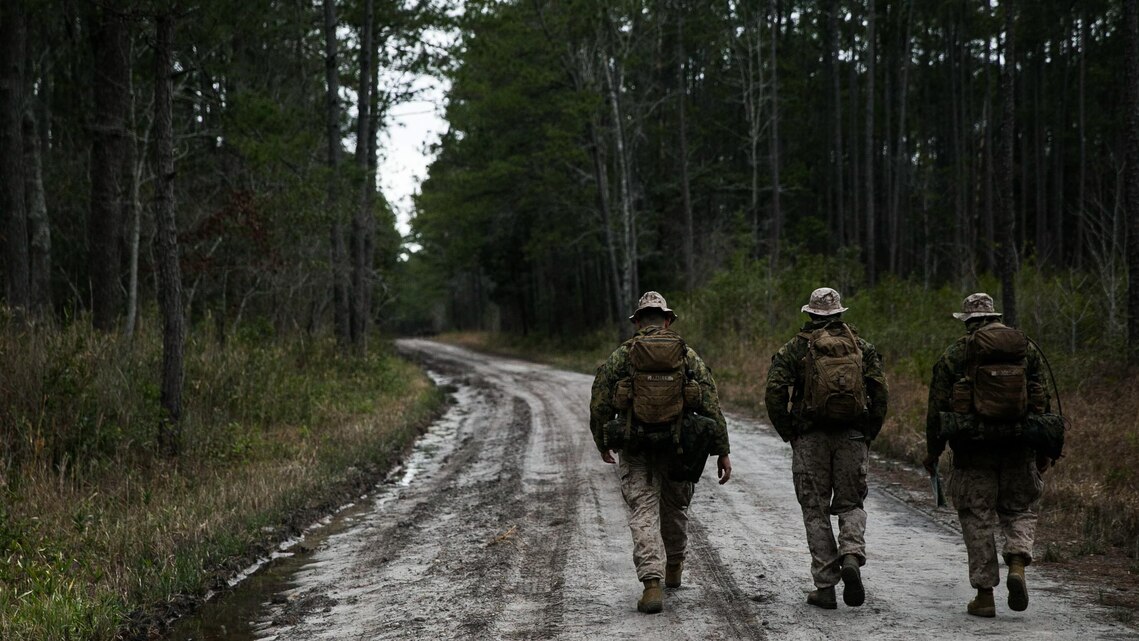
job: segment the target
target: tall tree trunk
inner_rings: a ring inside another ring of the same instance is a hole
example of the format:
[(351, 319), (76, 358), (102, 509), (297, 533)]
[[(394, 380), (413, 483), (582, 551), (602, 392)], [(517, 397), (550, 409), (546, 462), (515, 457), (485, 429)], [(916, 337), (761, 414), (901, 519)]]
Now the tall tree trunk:
[(158, 16), (155, 51), (155, 97), (154, 101), (156, 189), (155, 195), (156, 257), (158, 264), (159, 305), (163, 321), (163, 364), (161, 394), (161, 403), (167, 414), (160, 429), (160, 446), (169, 453), (178, 454), (181, 445), (182, 388), (184, 373), (184, 359), (185, 321), (183, 312), (182, 291), (174, 200), (174, 173), (172, 111), (172, 55), (174, 18), (169, 13)]
[(23, 125), (24, 162), (26, 174), (26, 203), (28, 234), (30, 238), (29, 249), (29, 301), (32, 314), (42, 320), (50, 317), (52, 308), (51, 285), (51, 237), (43, 178), (43, 154), (40, 147), (41, 141), (38, 131), (40, 125), (36, 122), (34, 111), (30, 108), (25, 110)]
[(984, 141), (984, 200), (982, 225), (984, 232), (983, 250), (985, 261), (985, 269), (990, 273), (997, 273), (997, 261), (995, 251), (995, 235), (996, 231), (994, 205), (995, 194), (994, 192), (995, 156), (993, 148), (994, 142), (995, 117), (993, 95), (992, 67), (994, 62), (991, 39), (986, 38), (984, 59), (985, 89), (983, 111)]
[(113, 329), (122, 311), (121, 256), (123, 218), (126, 190), (123, 168), (126, 155), (127, 134), (126, 125), (129, 108), (130, 63), (127, 21), (114, 7), (105, 5), (94, 9), (90, 27), (94, 64), (93, 86), (94, 104), (91, 156), (91, 206), (88, 227), (89, 244), (88, 265), (91, 282), (92, 321), (95, 327), (102, 330)]
[(9, 0), (0, 5), (0, 110), (0, 215), (6, 218), (5, 260), (7, 305), (21, 318), (28, 309), (30, 302), (30, 275), (26, 201), (22, 133), (23, 121), (27, 22), (25, 2), (21, 0)]
[(621, 267), (618, 258), (618, 240), (615, 233), (611, 202), (607, 164), (604, 154), (605, 144), (600, 131), (600, 126), (595, 115), (590, 121), (591, 154), (598, 207), (602, 218), (607, 260), (612, 290), (610, 310), (613, 319), (622, 319), (622, 312), (629, 303), (621, 286)]
[(827, 0), (826, 6), (827, 36), (826, 46), (828, 59), (832, 68), (830, 79), (831, 100), (833, 107), (832, 122), (833, 148), (831, 161), (833, 178), (835, 182), (835, 217), (836, 221), (835, 234), (838, 244), (843, 246), (847, 241), (845, 226), (845, 197), (844, 180), (845, 168), (842, 137), (842, 122), (843, 116), (839, 59), (837, 8), (835, 0)]
[(357, 210), (352, 222), (351, 246), (352, 250), (351, 341), (359, 350), (364, 348), (368, 311), (365, 307), (367, 299), (365, 292), (368, 280), (366, 256), (366, 237), (367, 219), (371, 214), (375, 188), (374, 179), (370, 185), (367, 177), (370, 172), (369, 156), (371, 152), (369, 137), (372, 127), (371, 117), (373, 69), (372, 60), (374, 49), (374, 0), (365, 0), (364, 22), (362, 26), (362, 40), (360, 48), (360, 84), (358, 94), (358, 112), (356, 154), (356, 162), (362, 177)]
[[(133, 133), (128, 143), (131, 160), (127, 167), (130, 173), (129, 206), (127, 210), (130, 226), (127, 247), (129, 253), (128, 258), (127, 314), (124, 332), (128, 337), (134, 336), (137, 324), (139, 289), (139, 254), (141, 246), (142, 201), (141, 190), (144, 172), (147, 164), (147, 150), (152, 128), (155, 124), (154, 119), (150, 118), (140, 137)], [(129, 130), (134, 133), (138, 131), (136, 98), (132, 82), (130, 105)], [(225, 328), (225, 317), (220, 315), (217, 320), (219, 327)]]
[(999, 173), (1001, 200), (997, 247), (1002, 294), (1002, 309), (1006, 323), (1013, 326), (1017, 324), (1015, 281), (1018, 268), (1015, 221), (1016, 210), (1013, 195), (1013, 159), (1016, 140), (1015, 131), (1015, 67), (1016, 63), (1014, 30), (1015, 22), (1015, 0), (1007, 0), (1003, 6), (1004, 14), (1005, 45), (1001, 84), (1003, 97), (1002, 144)]
[(338, 174), (341, 146), (339, 82), (336, 0), (323, 0), (325, 52), (327, 159), (329, 174), (326, 197), (327, 210), (333, 218), (330, 227), (330, 254), (334, 316), (334, 334), (341, 345), (347, 344), (351, 339), (349, 300), (349, 276), (348, 261), (338, 189), (340, 179)]
[(901, 196), (908, 172), (909, 163), (906, 142), (909, 75), (912, 42), (910, 32), (911, 26), (912, 0), (905, 0), (902, 17), (903, 25), (902, 32), (903, 36), (902, 55), (898, 95), (898, 126), (894, 157), (895, 168), (889, 218), (890, 223), (889, 236), (889, 270), (893, 273), (898, 273), (899, 263), (899, 255), (903, 222), (901, 211)]
[[(622, 83), (621, 62), (617, 56), (605, 61), (608, 97), (613, 123), (613, 135), (618, 176), (622, 228), (623, 232), (624, 258), (622, 277), (622, 296), (625, 301), (632, 301), (636, 295), (637, 279), (637, 244), (634, 206), (623, 115), (620, 97)], [(614, 28), (610, 21), (609, 28)]]
[(876, 35), (875, 25), (876, 21), (876, 0), (867, 0), (867, 49), (866, 72), (867, 82), (865, 134), (866, 140), (864, 173), (866, 206), (865, 217), (865, 234), (866, 244), (865, 253), (867, 281), (869, 285), (875, 284), (877, 279), (877, 251), (875, 197), (875, 142), (874, 135), (875, 113), (875, 91)]
[(1087, 154), (1086, 135), (1086, 65), (1089, 34), (1087, 13), (1081, 4), (1080, 16), (1079, 47), (1078, 110), (1078, 127), (1079, 147), (1077, 201), (1075, 214), (1076, 236), (1074, 252), (1074, 263), (1077, 270), (1083, 268), (1083, 258), (1085, 250), (1086, 164)]
[(685, 290), (691, 292), (695, 286), (695, 257), (693, 211), (690, 191), (689, 162), (686, 116), (686, 105), (688, 92), (686, 55), (684, 45), (684, 25), (683, 4), (677, 4), (676, 70), (680, 156), (680, 173), (683, 213), (683, 248), (685, 268)]
[(1129, 362), (1133, 365), (1139, 364), (1139, 0), (1123, 0), (1124, 71), (1125, 75), (1124, 122), (1125, 165), (1124, 182), (1124, 205), (1128, 234), (1127, 254), (1128, 276), (1128, 318), (1127, 329)]
[(772, 272), (779, 266), (780, 248), (782, 241), (783, 214), (781, 208), (781, 189), (780, 170), (781, 166), (779, 128), (778, 67), (777, 45), (779, 34), (781, 16), (775, 0), (771, 0), (770, 6), (771, 14), (771, 113), (769, 146), (772, 183), (772, 207), (769, 234), (769, 258)]

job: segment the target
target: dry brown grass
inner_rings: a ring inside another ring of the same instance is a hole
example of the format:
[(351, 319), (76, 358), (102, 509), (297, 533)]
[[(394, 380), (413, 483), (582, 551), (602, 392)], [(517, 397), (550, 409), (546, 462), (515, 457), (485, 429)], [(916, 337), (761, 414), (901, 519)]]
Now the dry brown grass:
[[(345, 365), (332, 350), (268, 348), (260, 351), (261, 371), (250, 371), (250, 360), (217, 356), (204, 368), (210, 375), (192, 376), (186, 385), (196, 432), (187, 433), (186, 451), (177, 458), (159, 457), (127, 441), (88, 461), (49, 455), (60, 447), (25, 448), (20, 458), (9, 458), (8, 486), (0, 485), (0, 548), (6, 560), (0, 568), (0, 639), (110, 639), (125, 625), (143, 633), (156, 619), (141, 615), (217, 585), (261, 551), (371, 487), (432, 413), (440, 398), (416, 366), (384, 355)], [(210, 398), (235, 393), (231, 382), (243, 377), (240, 402), (218, 422), (221, 405)], [(79, 377), (74, 384), (81, 391), (95, 384), (111, 390), (113, 381)], [(266, 396), (267, 405), (294, 405), (275, 414), (249, 395)], [(96, 424), (101, 431), (115, 431), (113, 422)], [(269, 385), (269, 370), (281, 378)], [(11, 342), (5, 344), (10, 355), (18, 349)], [(87, 364), (90, 355), (75, 358)]]

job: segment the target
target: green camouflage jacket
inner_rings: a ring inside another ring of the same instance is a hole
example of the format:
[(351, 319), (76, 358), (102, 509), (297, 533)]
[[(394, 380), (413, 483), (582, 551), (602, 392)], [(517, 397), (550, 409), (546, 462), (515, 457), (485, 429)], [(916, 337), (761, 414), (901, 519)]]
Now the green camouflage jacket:
[[(940, 412), (948, 412), (952, 410), (952, 386), (965, 375), (966, 364), (966, 346), (969, 336), (980, 327), (998, 320), (993, 318), (986, 322), (968, 323), (966, 334), (960, 337), (946, 349), (934, 366), (929, 391), (926, 424), (927, 454), (939, 456), (944, 450), (946, 442), (941, 436), (941, 423)], [(1043, 384), (1041, 364), (1041, 356), (1035, 345), (1029, 342), (1027, 356), (1027, 373), (1028, 381)]]
[[(598, 369), (592, 387), (590, 410), (590, 428), (599, 451), (605, 451), (602, 439), (605, 424), (619, 414), (612, 401), (618, 380), (631, 376), (628, 353), (628, 342), (618, 347)], [(689, 346), (686, 358), (687, 368), (692, 374), (693, 379), (700, 384), (702, 395), (701, 407), (696, 412), (716, 421), (719, 427), (714, 451), (722, 455), (729, 454), (730, 450), (725, 419), (720, 408), (716, 384), (711, 371), (693, 349)], [(659, 326), (650, 326), (637, 332), (637, 336), (648, 335), (661, 330)]]
[[(765, 399), (768, 415), (774, 427), (784, 441), (789, 441), (792, 437), (819, 426), (812, 425), (798, 414), (797, 408), (803, 393), (803, 363), (809, 349), (809, 340), (801, 335), (796, 335), (774, 354), (767, 378)], [(868, 406), (868, 415), (862, 425), (855, 425), (871, 440), (876, 437), (882, 426), (888, 407), (888, 388), (880, 355), (872, 344), (857, 335), (857, 328), (847, 324), (856, 335), (863, 359), (863, 370)], [(832, 320), (807, 321), (801, 328), (802, 332), (810, 333), (827, 325)]]

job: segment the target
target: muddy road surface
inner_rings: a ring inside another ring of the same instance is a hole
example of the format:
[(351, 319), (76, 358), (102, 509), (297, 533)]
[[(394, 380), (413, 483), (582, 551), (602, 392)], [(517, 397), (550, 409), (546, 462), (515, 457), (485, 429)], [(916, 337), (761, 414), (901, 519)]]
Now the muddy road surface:
[(324, 537), (282, 591), (256, 613), (253, 638), (282, 640), (479, 639), (846, 639), (885, 640), (1002, 638), (1043, 639), (1136, 639), (1135, 630), (1116, 623), (1086, 597), (1035, 567), (1029, 569), (1030, 609), (1020, 614), (1008, 610), (999, 586), (997, 619), (977, 619), (964, 613), (970, 595), (963, 544), (947, 510), (933, 515), (873, 486), (868, 501), (866, 604), (827, 612), (805, 605), (805, 593), (812, 588), (801, 515), (792, 490), (789, 447), (757, 421), (729, 416), (734, 474), (727, 486), (715, 484), (715, 460), (709, 462), (690, 509), (690, 551), (682, 588), (666, 591), (664, 613), (640, 615), (634, 607), (641, 590), (633, 569), (630, 536), (614, 467), (601, 462), (586, 427), (591, 377), (535, 364), (493, 357), (423, 340), (405, 340), (399, 348), (421, 360), (454, 390), (452, 406), (384, 489), (335, 533)]

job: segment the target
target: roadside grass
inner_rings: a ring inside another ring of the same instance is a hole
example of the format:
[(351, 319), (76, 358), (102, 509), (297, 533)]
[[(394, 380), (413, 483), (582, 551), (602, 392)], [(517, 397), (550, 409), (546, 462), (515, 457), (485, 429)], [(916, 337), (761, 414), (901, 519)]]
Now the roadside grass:
[(132, 341), (91, 331), (76, 323), (61, 329), (0, 329), (0, 352), (7, 366), (0, 373), (0, 418), (4, 427), (0, 482), (0, 639), (49, 641), (144, 638), (161, 629), (167, 618), (210, 590), (224, 589), (228, 577), (315, 519), (370, 488), (439, 406), (442, 397), (418, 369), (381, 347), (366, 357), (344, 357), (331, 339), (281, 338), (253, 329), (221, 345), (203, 333), (192, 333), (187, 346), (182, 451), (176, 458), (159, 455), (155, 449), (160, 408), (157, 395), (161, 340), (154, 322)]

